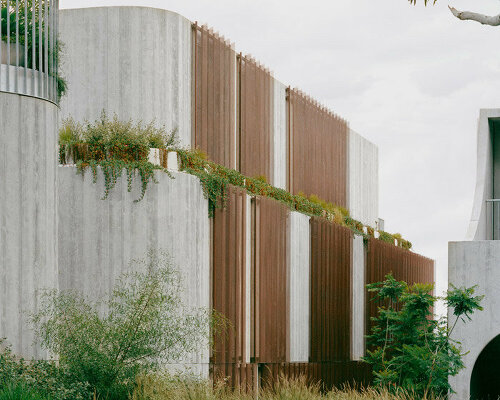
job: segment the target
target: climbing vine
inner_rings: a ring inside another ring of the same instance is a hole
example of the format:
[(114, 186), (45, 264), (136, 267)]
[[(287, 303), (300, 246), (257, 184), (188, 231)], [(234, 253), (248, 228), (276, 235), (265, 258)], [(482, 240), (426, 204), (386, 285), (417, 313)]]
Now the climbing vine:
[[(315, 195), (306, 196), (302, 191), (295, 195), (285, 190), (271, 186), (263, 176), (258, 176), (254, 178), (246, 177), (237, 171), (212, 162), (208, 160), (206, 154), (198, 150), (191, 150), (177, 149), (183, 171), (196, 176), (200, 179), (204, 194), (209, 204), (209, 216), (213, 217), (216, 208), (225, 209), (227, 202), (227, 186), (231, 185), (245, 189), (249, 194), (254, 195), (269, 197), (281, 202), (291, 209), (307, 215), (325, 218), (350, 229), (355, 233), (366, 237), (375, 237), (375, 230), (371, 227), (365, 227), (361, 222), (350, 217), (348, 209), (326, 202)], [(399, 246), (409, 250), (412, 243), (401, 238), (399, 234), (393, 235), (380, 231), (378, 239), (394, 244), (397, 237)]]

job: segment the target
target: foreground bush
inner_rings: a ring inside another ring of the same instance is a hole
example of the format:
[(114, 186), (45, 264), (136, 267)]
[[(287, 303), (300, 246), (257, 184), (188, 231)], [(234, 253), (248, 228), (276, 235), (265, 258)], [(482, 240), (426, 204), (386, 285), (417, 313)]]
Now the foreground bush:
[(70, 375), (65, 368), (56, 366), (54, 362), (44, 361), (25, 362), (27, 361), (17, 358), (11, 351), (9, 347), (2, 347), (3, 341), (0, 339), (0, 348), (4, 348), (0, 352), (0, 400), (36, 400), (40, 399), (61, 400), (86, 400), (90, 398), (92, 394), (89, 385), (84, 382), (80, 382)]
[(207, 310), (185, 308), (181, 301), (182, 284), (180, 276), (167, 255), (151, 253), (147, 259), (134, 262), (133, 270), (146, 272), (134, 272), (121, 277), (109, 297), (98, 302), (90, 301), (77, 292), (49, 292), (45, 295), (40, 311), (32, 318), (43, 347), (59, 355), (59, 365), (77, 382), (88, 384), (92, 392), (104, 399), (126, 399), (133, 390), (136, 377), (140, 374), (154, 371), (161, 362), (174, 362), (208, 344), (209, 331), (213, 321), (211, 313)]
[(433, 318), (432, 309), (438, 298), (432, 295), (433, 285), (416, 284), (410, 287), (404, 282), (395, 280), (392, 275), (386, 275), (386, 281), (367, 285), (369, 291), (375, 293), (374, 300), (380, 300), (383, 304), (377, 317), (372, 318), (373, 325), (371, 333), (367, 338), (368, 350), (365, 361), (373, 365), (374, 385), (392, 390), (405, 390), (416, 394), (418, 398), (427, 399), (433, 396), (445, 396), (452, 391), (448, 381), (449, 376), (455, 376), (463, 367), (461, 345), (449, 337), (459, 320), (466, 321), (477, 310), (482, 310), (480, 303), (484, 296), (474, 296), (475, 287), (458, 289), (453, 287), (444, 299), (449, 309), (453, 311), (455, 317), (452, 325), (449, 329), (447, 317), (438, 321)]

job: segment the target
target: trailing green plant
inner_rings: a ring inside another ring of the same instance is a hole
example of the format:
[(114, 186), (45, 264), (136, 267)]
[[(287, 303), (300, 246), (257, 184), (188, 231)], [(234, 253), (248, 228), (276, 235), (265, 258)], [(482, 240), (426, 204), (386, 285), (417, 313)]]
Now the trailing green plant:
[(50, 291), (45, 293), (40, 310), (31, 318), (42, 346), (59, 356), (59, 362), (77, 381), (87, 383), (98, 397), (108, 399), (128, 399), (139, 374), (153, 373), (163, 362), (178, 362), (184, 357), (207, 346), (210, 342), (210, 329), (217, 328), (218, 316), (206, 309), (189, 308), (184, 305), (181, 298), (183, 288), (181, 276), (167, 254), (150, 252), (147, 258), (133, 262), (133, 271), (142, 271), (122, 275), (109, 296), (92, 302), (76, 291)]
[(141, 192), (139, 198), (133, 201), (138, 202), (143, 199), (150, 181), (156, 184), (159, 182), (155, 176), (155, 170), (163, 171), (173, 178), (169, 171), (162, 167), (153, 164), (147, 161), (135, 161), (127, 162), (120, 160), (112, 159), (106, 160), (85, 162), (79, 161), (76, 166), (79, 174), (84, 175), (88, 168), (91, 170), (93, 177), (93, 183), (97, 183), (98, 173), (98, 166), (102, 170), (104, 178), (105, 190), (102, 200), (107, 199), (111, 191), (115, 186), (118, 180), (122, 175), (125, 170), (127, 174), (127, 190), (131, 193), (133, 180), (138, 176), (141, 178)]
[[(198, 149), (192, 150), (176, 149), (180, 159), (181, 169), (186, 172), (196, 176), (200, 179), (205, 196), (208, 200), (209, 206), (209, 216), (213, 217), (214, 213), (217, 208), (223, 209), (226, 205), (228, 200), (226, 188), (230, 185), (242, 188), (252, 195), (270, 197), (284, 204), (292, 210), (300, 212), (307, 215), (325, 218), (338, 224), (347, 227), (357, 234), (366, 237), (374, 237), (374, 229), (367, 226), (368, 234), (364, 234), (364, 226), (361, 222), (351, 218), (348, 210), (344, 208), (325, 201), (313, 194), (308, 197), (301, 191), (296, 196), (283, 189), (277, 188), (269, 184), (260, 176), (253, 178), (246, 177), (237, 171), (209, 161), (206, 154)], [(390, 233), (380, 232), (380, 239), (394, 245), (394, 238)], [(411, 243), (401, 238), (397, 243), (408, 251), (411, 247)]]
[(93, 182), (96, 183), (98, 167), (102, 170), (105, 181), (105, 191), (103, 199), (107, 198), (124, 171), (127, 173), (128, 191), (132, 191), (132, 182), (138, 175), (141, 179), (141, 193), (136, 202), (143, 199), (150, 182), (158, 183), (155, 174), (155, 170), (164, 171), (170, 178), (174, 178), (164, 167), (152, 164), (148, 160), (149, 150), (151, 146), (162, 149), (166, 149), (177, 144), (177, 135), (176, 130), (168, 134), (164, 127), (158, 128), (152, 123), (144, 126), (141, 122), (134, 124), (130, 121), (125, 122), (119, 121), (116, 115), (110, 120), (104, 111), (100, 118), (93, 123), (81, 124), (69, 119), (64, 121), (59, 132), (59, 158), (61, 164), (66, 164), (70, 159), (77, 163), (77, 172), (83, 175), (87, 169), (91, 169), (93, 176)]
[(445, 397), (452, 389), (449, 384), (449, 377), (455, 375), (464, 368), (460, 344), (449, 337), (459, 320), (466, 321), (477, 310), (482, 310), (480, 303), (484, 296), (475, 296), (475, 287), (458, 289), (453, 287), (443, 299), (456, 318), (449, 329), (447, 317), (436, 321), (432, 315), (432, 307), (439, 298), (432, 295), (433, 285), (417, 284), (410, 286), (403, 282), (398, 281), (390, 274), (385, 277), (385, 281), (367, 285), (368, 291), (375, 295), (372, 300), (382, 302), (377, 316), (372, 318), (372, 331), (367, 337), (368, 351), (364, 360), (372, 365), (375, 385), (392, 391), (401, 390), (414, 394), (417, 398), (428, 399), (434, 397)]

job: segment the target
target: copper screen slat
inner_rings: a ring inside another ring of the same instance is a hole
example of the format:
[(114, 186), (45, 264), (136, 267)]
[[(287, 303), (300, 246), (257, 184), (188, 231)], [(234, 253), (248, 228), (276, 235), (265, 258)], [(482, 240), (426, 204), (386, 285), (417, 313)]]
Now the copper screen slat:
[(213, 224), (213, 306), (215, 310), (223, 314), (230, 323), (224, 334), (218, 336), (215, 345), (213, 361), (217, 363), (231, 363), (244, 362), (246, 358), (246, 306), (245, 297), (247, 284), (246, 279), (246, 196), (244, 192), (236, 188), (228, 187), (228, 204), (225, 210), (216, 209)]
[(226, 364), (213, 364), (211, 367), (211, 374), (214, 384), (216, 384), (221, 381), (230, 388), (252, 393), (256, 393), (259, 386), (258, 368), (258, 364), (232, 363)]
[(271, 182), (273, 175), (273, 138), (272, 134), (273, 116), (273, 110), (271, 100), (273, 93), (272, 77), (269, 71), (265, 69), (250, 58), (238, 56), (240, 85), (239, 98), (240, 113), (239, 134), (239, 169), (244, 175), (252, 177), (263, 175)]
[[(386, 274), (392, 273), (395, 279), (400, 281), (404, 281), (410, 285), (417, 283), (434, 283), (434, 261), (420, 255), (384, 242), (370, 237), (369, 241), (367, 255), (367, 269), (366, 274), (367, 284), (384, 281)], [(367, 333), (369, 333), (371, 328), (371, 317), (377, 316), (377, 309), (381, 302), (371, 301), (373, 294), (366, 292), (367, 306)]]
[(193, 24), (193, 95), (194, 99), (193, 116), (193, 132), (192, 143), (194, 147), (206, 152), (211, 160), (230, 168), (235, 168), (235, 71), (236, 55), (230, 44), (217, 34), (204, 27)]
[(349, 360), (350, 356), (351, 320), (351, 273), (352, 243), (353, 239), (352, 232), (348, 229), (324, 220), (313, 218), (311, 222), (311, 282), (310, 286), (311, 300), (310, 351), (310, 361), (319, 362)]
[(256, 260), (254, 267), (256, 270), (254, 287), (256, 299), (255, 303), (258, 310), (256, 317), (257, 322), (255, 332), (256, 337), (255, 362), (285, 362), (287, 358), (287, 337), (288, 333), (287, 320), (287, 221), (289, 210), (279, 202), (266, 198), (257, 198), (255, 203), (256, 209), (256, 223), (258, 227), (255, 240)]
[(347, 141), (348, 127), (346, 122), (310, 98), (295, 90), (288, 91), (289, 132), (289, 186), (292, 193), (297, 194), (301, 191), (308, 195), (314, 194), (327, 201), (347, 208)]

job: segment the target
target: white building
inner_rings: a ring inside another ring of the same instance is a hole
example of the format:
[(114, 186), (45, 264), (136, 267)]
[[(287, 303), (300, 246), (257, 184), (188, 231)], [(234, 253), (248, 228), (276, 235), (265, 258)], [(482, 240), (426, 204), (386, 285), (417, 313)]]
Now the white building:
[[(450, 379), (451, 386), (456, 392), (455, 399), (496, 399), (500, 394), (500, 324), (500, 243), (500, 172), (500, 109), (482, 109), (480, 113), (478, 124), (477, 145), (477, 173), (475, 195), (471, 219), (465, 242), (449, 242), (449, 284), (458, 287), (469, 287), (477, 285), (477, 293), (485, 295), (482, 305), (485, 310), (476, 312), (472, 317), (472, 321), (464, 323), (459, 321), (451, 337), (461, 343), (463, 350), (467, 352), (464, 357), (465, 368), (457, 376)], [(450, 326), (455, 322), (454, 316), (450, 312), (449, 319)]]

